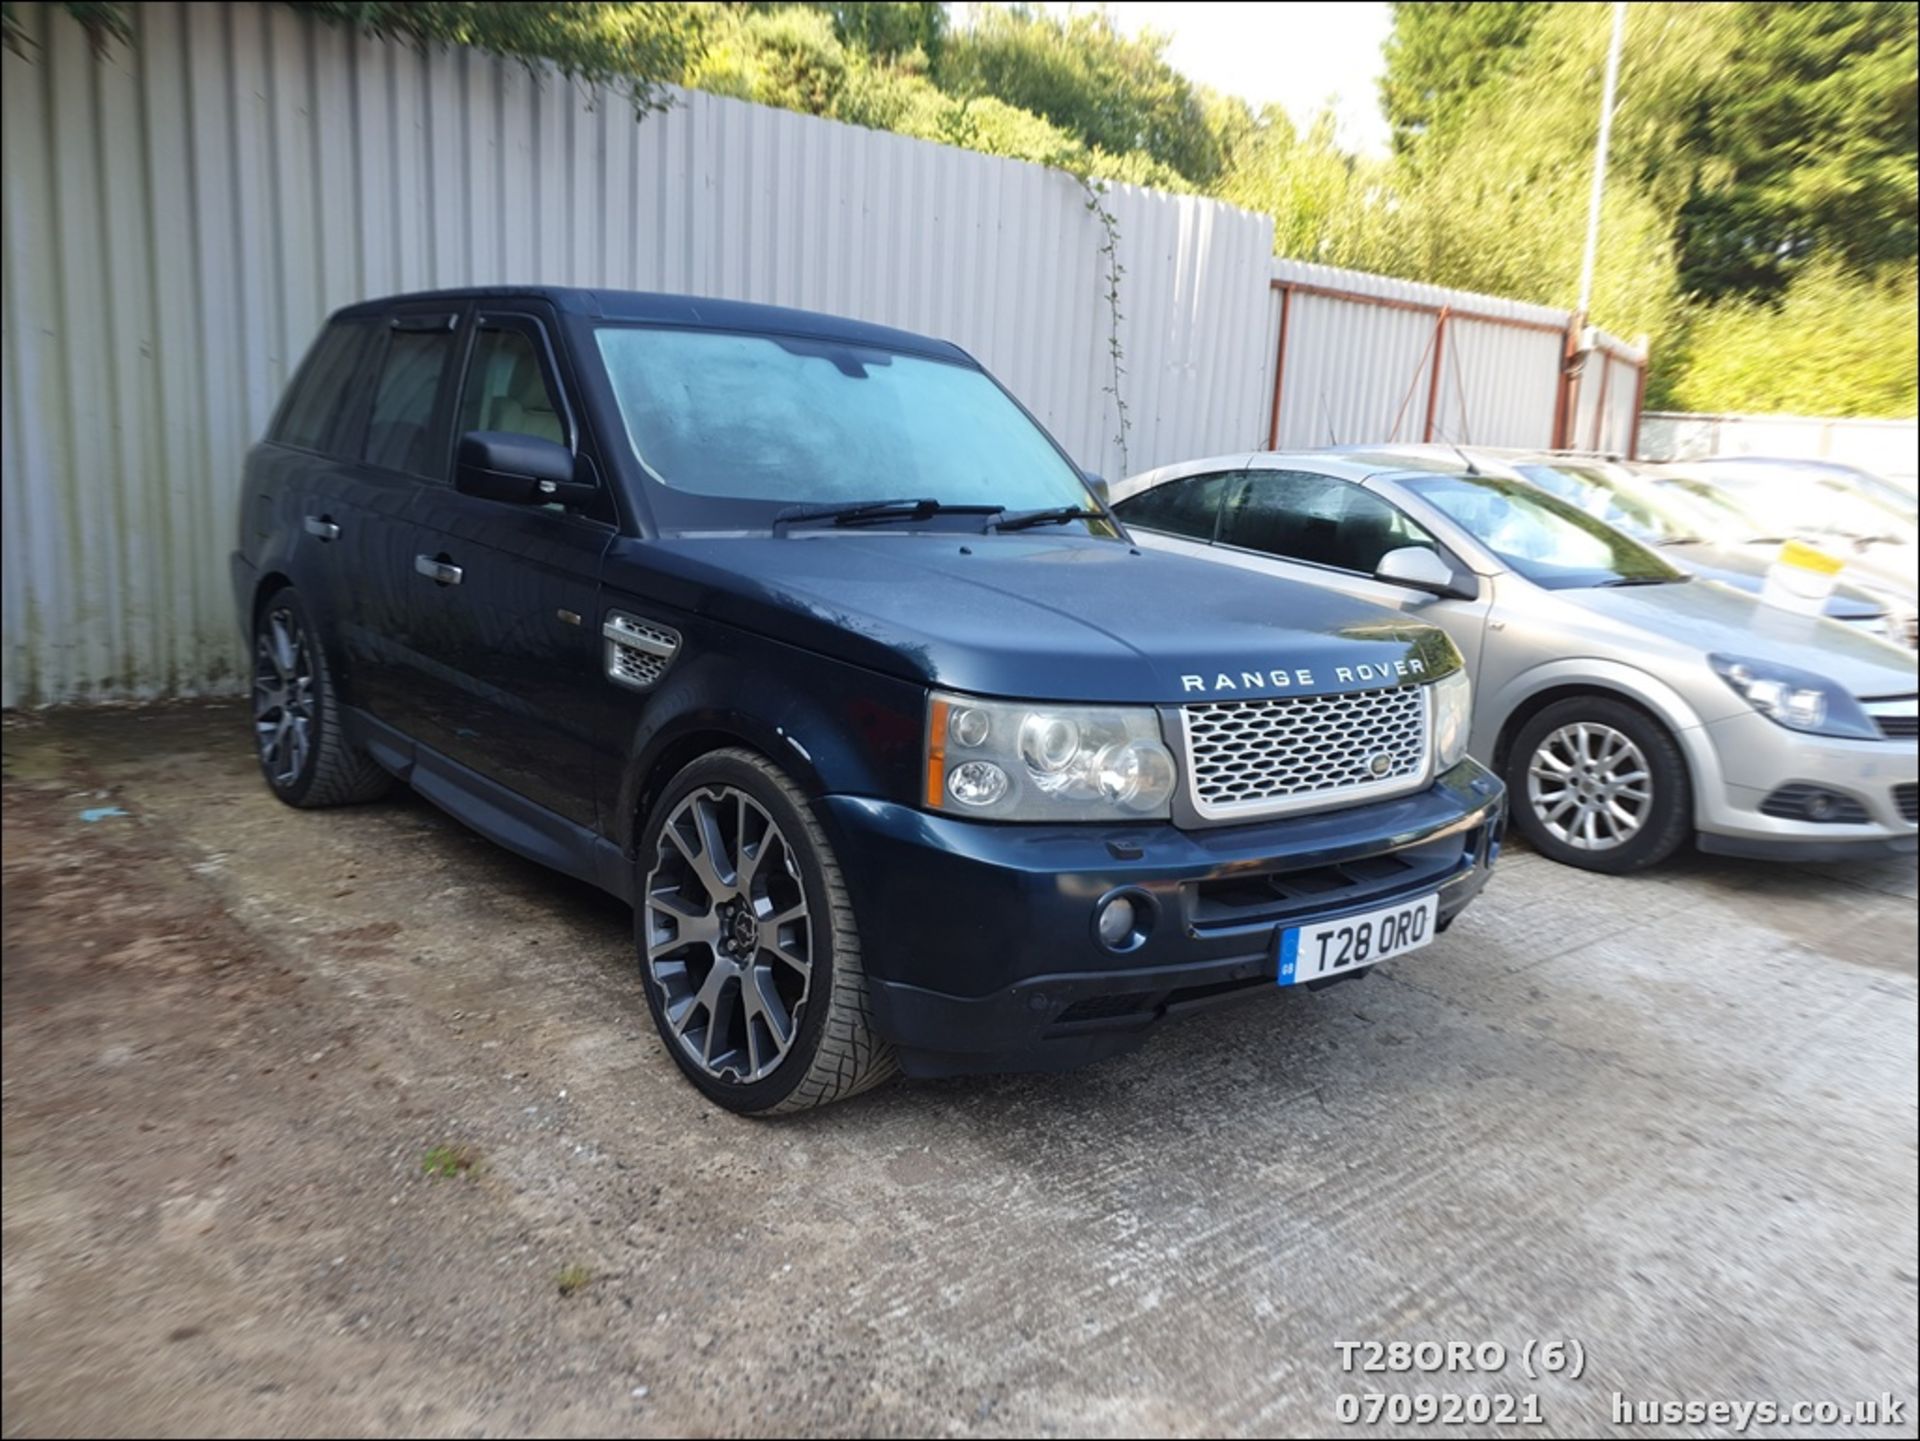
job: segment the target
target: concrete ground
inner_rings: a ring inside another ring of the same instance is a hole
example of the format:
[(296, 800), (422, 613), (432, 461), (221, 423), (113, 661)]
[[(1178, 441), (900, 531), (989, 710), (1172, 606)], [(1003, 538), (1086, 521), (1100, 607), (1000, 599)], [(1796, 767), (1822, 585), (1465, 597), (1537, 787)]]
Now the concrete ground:
[[(1271, 995), (1166, 1029), (1143, 1052), (1070, 1076), (904, 1084), (786, 1123), (741, 1122), (684, 1085), (651, 1030), (621, 907), (476, 839), (417, 800), (302, 814), (273, 802), (254, 772), (238, 710), (219, 705), (11, 719), (5, 732), (4, 1427), (6, 1434), (723, 1433), (1129, 1434), (1415, 1432), (1408, 1424), (1339, 1425), (1343, 1394), (1537, 1397), (1544, 1426), (1441, 1428), (1454, 1434), (1617, 1433), (1613, 1393), (1631, 1401), (1854, 1401), (1890, 1393), (1908, 1409), (1897, 1427), (1798, 1426), (1828, 1434), (1913, 1434), (1916, 1379), (1916, 886), (1912, 863), (1799, 869), (1689, 858), (1642, 879), (1601, 879), (1519, 853), (1439, 945), (1323, 995)], [(1336, 1341), (1500, 1343), (1503, 1371), (1428, 1375), (1342, 1373)], [(1526, 1341), (1580, 1342), (1583, 1375), (1527, 1379)]]

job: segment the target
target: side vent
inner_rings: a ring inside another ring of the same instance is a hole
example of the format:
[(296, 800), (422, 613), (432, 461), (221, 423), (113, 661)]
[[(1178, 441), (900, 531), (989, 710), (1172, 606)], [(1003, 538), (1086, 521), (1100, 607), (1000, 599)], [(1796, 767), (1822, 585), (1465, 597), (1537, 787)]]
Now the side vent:
[(607, 676), (615, 682), (639, 690), (651, 689), (661, 679), (680, 647), (681, 639), (678, 633), (662, 625), (620, 612), (611, 612), (602, 628), (606, 643), (605, 662)]

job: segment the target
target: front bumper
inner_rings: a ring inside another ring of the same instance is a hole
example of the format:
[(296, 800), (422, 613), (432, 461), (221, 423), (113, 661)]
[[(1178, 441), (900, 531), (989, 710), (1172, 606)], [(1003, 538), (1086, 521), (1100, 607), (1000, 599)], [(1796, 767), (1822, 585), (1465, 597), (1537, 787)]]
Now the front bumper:
[[(1913, 740), (1856, 740), (1795, 732), (1749, 710), (1703, 727), (1719, 768), (1719, 784), (1703, 785), (1695, 806), (1700, 848), (1708, 852), (1791, 860), (1837, 860), (1914, 852), (1917, 824), (1908, 817), (1920, 768), (1920, 749)], [(1864, 823), (1833, 823), (1765, 814), (1762, 809), (1768, 798), (1790, 785), (1812, 785), (1856, 801), (1867, 814)]]
[[(912, 1075), (1068, 1068), (1138, 1044), (1155, 1021), (1202, 1004), (1275, 984), (1278, 930), (1437, 891), (1443, 928), (1485, 884), (1504, 824), (1504, 793), (1489, 772), (1468, 760), (1419, 793), (1352, 809), (1190, 832), (1163, 822), (1112, 826), (995, 824), (955, 819), (864, 797), (829, 796), (822, 805), (859, 920), (876, 1025)], [(1098, 941), (1093, 923), (1096, 904), (1115, 889), (1127, 891), (1152, 922), (1134, 947), (1117, 953)]]

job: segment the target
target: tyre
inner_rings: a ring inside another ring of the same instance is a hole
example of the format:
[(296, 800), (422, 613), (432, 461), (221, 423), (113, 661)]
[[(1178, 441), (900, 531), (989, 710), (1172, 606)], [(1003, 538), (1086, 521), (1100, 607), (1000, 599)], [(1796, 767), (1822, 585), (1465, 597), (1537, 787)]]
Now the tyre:
[(1520, 729), (1509, 752), (1506, 777), (1514, 822), (1534, 847), (1553, 860), (1593, 871), (1622, 875), (1663, 861), (1691, 833), (1691, 785), (1685, 760), (1671, 734), (1651, 716), (1627, 702), (1594, 696), (1573, 698), (1549, 705)]
[(665, 1046), (688, 1079), (707, 1097), (739, 1114), (766, 1115), (795, 1112), (849, 1097), (896, 1074), (893, 1052), (875, 1035), (852, 907), (829, 843), (800, 790), (769, 760), (746, 750), (724, 749), (696, 759), (673, 778), (650, 813), (637, 848), (637, 948), (649, 1005)]
[(285, 586), (269, 596), (256, 613), (252, 653), (251, 705), (257, 754), (268, 785), (279, 799), (299, 808), (317, 808), (369, 801), (387, 794), (393, 778), (351, 742), (345, 731), (342, 703), (318, 635), (297, 590)]

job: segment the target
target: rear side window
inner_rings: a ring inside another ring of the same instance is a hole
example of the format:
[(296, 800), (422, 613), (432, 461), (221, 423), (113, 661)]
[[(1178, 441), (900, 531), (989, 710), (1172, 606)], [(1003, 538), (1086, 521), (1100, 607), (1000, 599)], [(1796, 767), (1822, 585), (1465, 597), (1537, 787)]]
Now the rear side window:
[(1221, 519), (1219, 543), (1359, 574), (1372, 575), (1385, 553), (1410, 545), (1438, 549), (1435, 539), (1391, 504), (1349, 482), (1312, 473), (1276, 471), (1253, 473), (1228, 501)]
[(1164, 484), (1118, 503), (1114, 509), (1125, 523), (1145, 529), (1210, 542), (1214, 539), (1216, 521), (1228, 487), (1238, 472), (1194, 477)]
[(362, 369), (376, 332), (368, 324), (341, 322), (329, 326), (317, 340), (293, 382), (271, 438), (277, 443), (313, 451), (324, 451)]
[(424, 476), (442, 476), (446, 467), (446, 436), (434, 420), (443, 381), (454, 354), (455, 336), (451, 330), (401, 330), (391, 331), (373, 399), (361, 458), (371, 465)]

